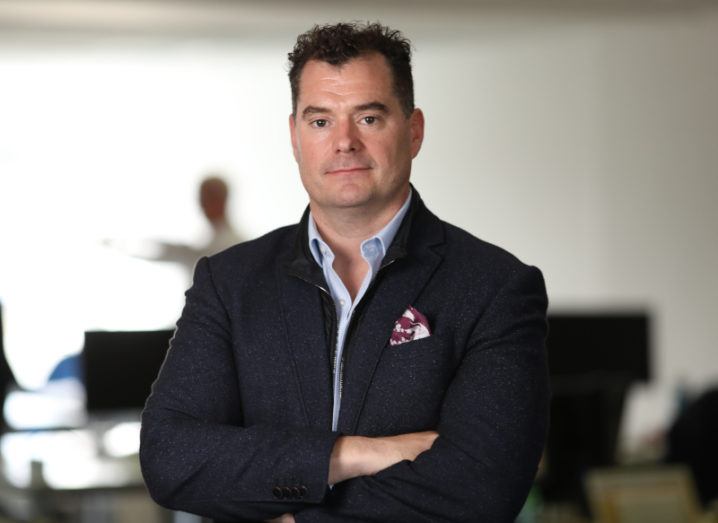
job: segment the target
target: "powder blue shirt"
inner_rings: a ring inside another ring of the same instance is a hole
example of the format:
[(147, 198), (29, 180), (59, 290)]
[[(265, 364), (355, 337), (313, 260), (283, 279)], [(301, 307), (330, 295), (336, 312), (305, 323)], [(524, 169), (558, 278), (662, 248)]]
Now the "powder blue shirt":
[[(400, 209), (386, 226), (375, 235), (363, 241), (360, 246), (362, 258), (367, 262), (369, 268), (353, 302), (349, 293), (344, 284), (333, 268), (334, 254), (331, 249), (321, 237), (310, 212), (308, 223), (308, 237), (310, 250), (315, 260), (321, 267), (336, 309), (337, 324), (336, 361), (342, 363), (342, 355), (346, 333), (353, 313), (379, 269), (388, 248), (391, 244), (402, 221), (408, 210), (411, 198), (411, 189), (408, 196)], [(341, 387), (340, 383), (341, 369), (339, 365), (334, 364), (332, 430), (337, 431), (341, 398)]]

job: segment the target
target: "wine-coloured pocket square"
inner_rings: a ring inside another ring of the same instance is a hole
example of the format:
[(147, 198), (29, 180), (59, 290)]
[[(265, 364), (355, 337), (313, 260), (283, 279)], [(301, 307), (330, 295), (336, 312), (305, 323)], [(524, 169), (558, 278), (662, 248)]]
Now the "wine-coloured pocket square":
[(407, 342), (429, 337), (431, 334), (427, 318), (420, 312), (412, 306), (409, 306), (399, 319), (395, 323), (389, 342), (391, 346), (402, 344)]

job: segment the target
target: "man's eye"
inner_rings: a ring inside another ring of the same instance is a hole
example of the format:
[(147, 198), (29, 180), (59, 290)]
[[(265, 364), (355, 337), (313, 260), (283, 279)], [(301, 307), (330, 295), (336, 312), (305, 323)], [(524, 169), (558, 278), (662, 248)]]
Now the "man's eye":
[(326, 126), (327, 124), (327, 120), (321, 119), (317, 119), (312, 122), (312, 125), (315, 127), (322, 128)]
[(362, 118), (364, 122), (365, 123), (370, 125), (375, 123), (377, 119), (375, 116), (366, 116)]

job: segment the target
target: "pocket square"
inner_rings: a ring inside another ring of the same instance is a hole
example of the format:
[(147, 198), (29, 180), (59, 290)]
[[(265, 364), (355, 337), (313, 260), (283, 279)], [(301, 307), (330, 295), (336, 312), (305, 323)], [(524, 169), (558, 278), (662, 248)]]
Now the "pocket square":
[(420, 312), (412, 306), (409, 306), (399, 319), (395, 323), (389, 342), (391, 346), (402, 344), (411, 341), (429, 337), (431, 334), (427, 318)]

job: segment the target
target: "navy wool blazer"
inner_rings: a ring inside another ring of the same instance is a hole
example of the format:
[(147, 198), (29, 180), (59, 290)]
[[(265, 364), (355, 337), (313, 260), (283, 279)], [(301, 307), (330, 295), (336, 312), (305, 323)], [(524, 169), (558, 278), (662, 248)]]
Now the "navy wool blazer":
[[(331, 430), (332, 394), (330, 342), (321, 293), (322, 274), (307, 248), (306, 211), (302, 221), (199, 261), (167, 356), (143, 412), (140, 457), (146, 484), (155, 501), (169, 508), (200, 514), (224, 522), (263, 521), (287, 512), (295, 513), (296, 522), (510, 522), (516, 517), (532, 484), (545, 440), (549, 395), (545, 348), (547, 296), (540, 271), (517, 260), (514, 256), (438, 219), (426, 208), (415, 189), (410, 208), (360, 309), (353, 333), (345, 349), (343, 393), (338, 433)], [(327, 488), (330, 453), (338, 435), (386, 436), (434, 429), (440, 434), (431, 448), (412, 461), (402, 461), (374, 475), (348, 480)], [(432, 329), (429, 337), (397, 345), (388, 344), (395, 323), (410, 304), (426, 316)]]

